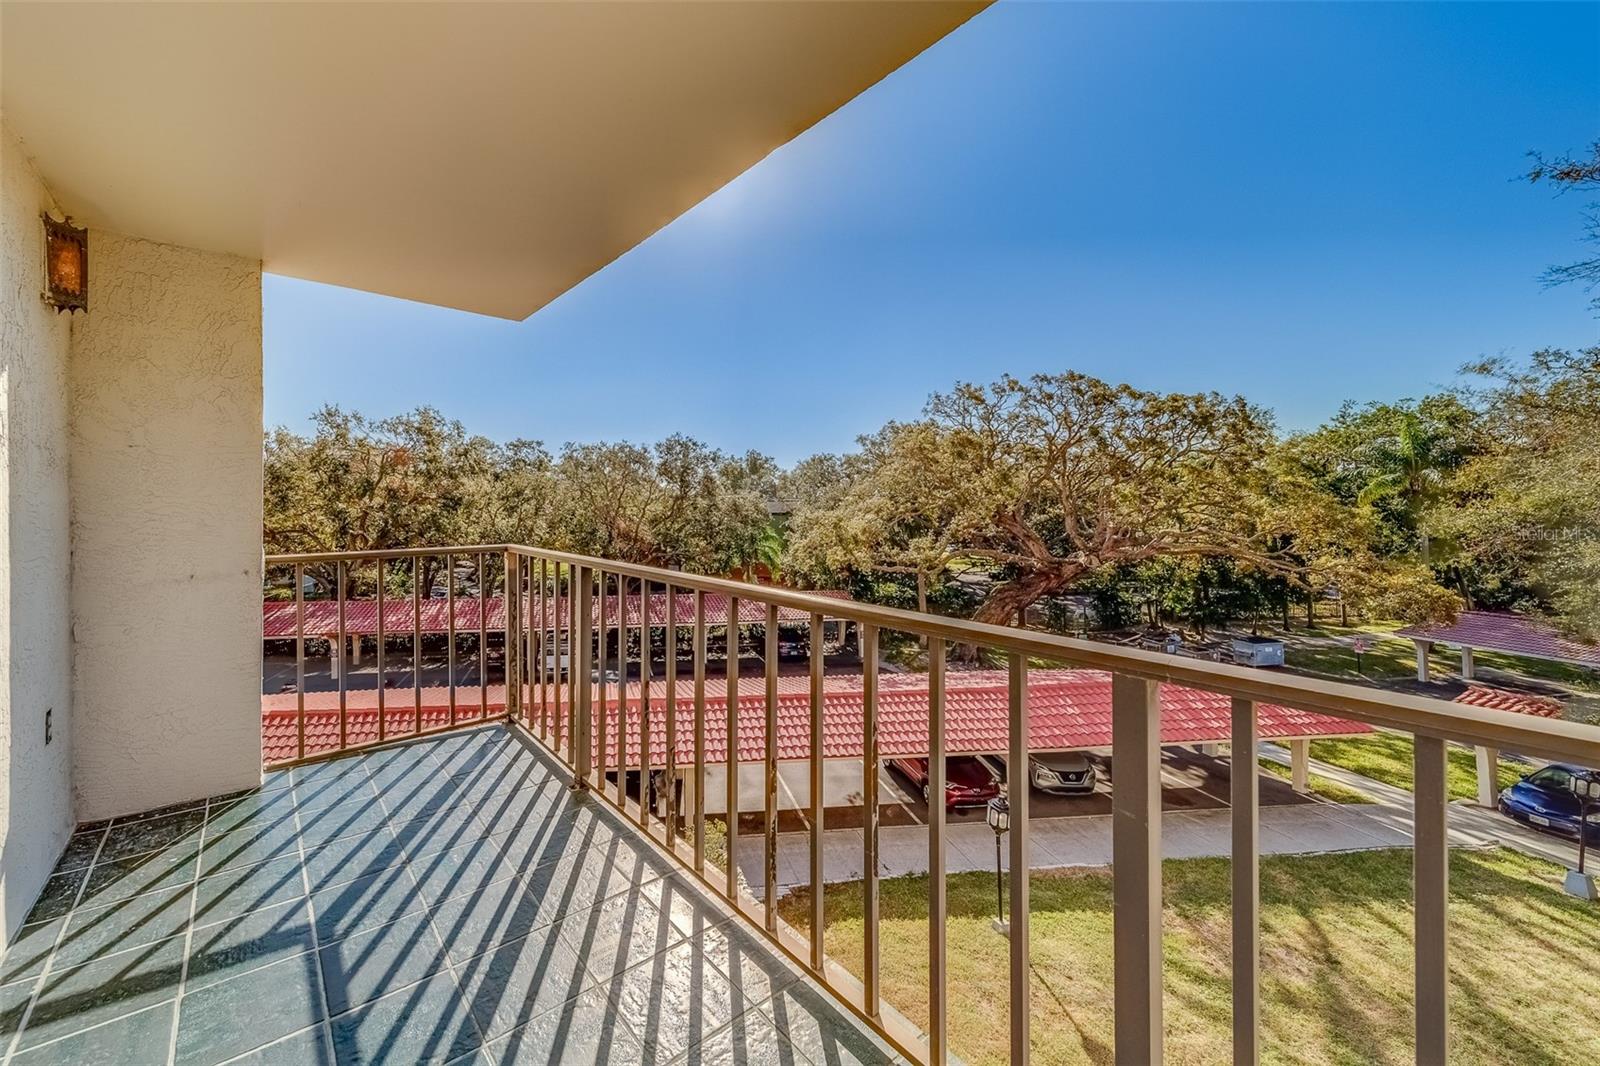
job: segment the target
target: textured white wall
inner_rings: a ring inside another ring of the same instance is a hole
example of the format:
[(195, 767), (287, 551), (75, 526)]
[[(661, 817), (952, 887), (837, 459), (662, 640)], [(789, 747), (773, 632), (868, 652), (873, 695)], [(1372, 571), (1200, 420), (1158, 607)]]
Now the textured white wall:
[(261, 272), (257, 262), (91, 230), (89, 311), (74, 323), (70, 364), (72, 592), (75, 795), (80, 822), (252, 786), (260, 776), (262, 437)]
[[(0, 942), (14, 933), (53, 867), (71, 829), (71, 666), (67, 395), (69, 321), (40, 300), (44, 241), (39, 214), (53, 204), (14, 136), (0, 123)], [(45, 745), (45, 711), (52, 710), (52, 743)]]

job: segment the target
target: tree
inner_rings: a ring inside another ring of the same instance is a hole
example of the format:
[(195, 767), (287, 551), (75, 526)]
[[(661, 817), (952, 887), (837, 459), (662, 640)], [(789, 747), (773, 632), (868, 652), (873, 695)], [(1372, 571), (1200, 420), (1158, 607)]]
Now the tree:
[(1587, 636), (1600, 635), (1600, 501), (1600, 452), (1594, 445), (1595, 426), (1600, 426), (1600, 346), (1574, 352), (1550, 348), (1533, 353), (1524, 364), (1495, 358), (1465, 368), (1485, 384), (1471, 392), (1487, 428), (1485, 449), (1465, 466), (1460, 475), (1461, 504), (1438, 516), (1438, 528), (1459, 540), (1465, 557), (1478, 567), (1525, 574), (1536, 604), (1551, 610), (1564, 629)]
[[(1537, 153), (1530, 153), (1532, 164), (1525, 177), (1532, 183), (1546, 182), (1557, 187), (1557, 191), (1600, 189), (1600, 139), (1590, 146), (1588, 155), (1547, 157)], [(1572, 263), (1548, 268), (1541, 279), (1547, 287), (1575, 283), (1591, 294), (1600, 284), (1600, 255)], [(1582, 241), (1592, 244), (1600, 244), (1600, 205), (1590, 203), (1586, 212)], [(1591, 306), (1600, 312), (1600, 294), (1591, 299)]]

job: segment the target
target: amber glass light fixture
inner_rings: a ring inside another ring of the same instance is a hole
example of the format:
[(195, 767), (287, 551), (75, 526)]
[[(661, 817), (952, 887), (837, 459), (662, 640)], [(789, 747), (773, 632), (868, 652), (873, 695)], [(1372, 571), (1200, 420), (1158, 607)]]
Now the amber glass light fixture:
[(88, 249), (87, 230), (73, 226), (68, 219), (59, 221), (46, 214), (43, 218), (46, 238), (46, 272), (44, 300), (59, 311), (88, 310)]

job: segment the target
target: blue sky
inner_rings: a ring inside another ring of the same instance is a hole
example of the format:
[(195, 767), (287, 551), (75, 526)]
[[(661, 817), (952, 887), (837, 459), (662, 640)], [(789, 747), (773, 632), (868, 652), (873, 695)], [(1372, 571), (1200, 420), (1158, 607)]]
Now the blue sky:
[(918, 413), (927, 396), (956, 382), (1073, 369), (1157, 390), (1238, 392), (1272, 408), (1287, 430), (1315, 425), (1344, 401), (1415, 396), (1451, 381), (1459, 364), (1479, 356), (1595, 343), (1600, 327), (1577, 289), (1542, 290), (1535, 278), (1546, 265), (1578, 257), (1582, 200), (1515, 181), (1528, 150), (1577, 151), (1600, 135), (1600, 4), (1532, 5), (998, 4), (613, 264), (520, 324), (276, 277), (265, 283), (266, 424), (298, 427), (325, 401), (383, 416), (428, 403), (494, 439), (651, 441), (681, 431), (728, 450), (760, 449), (783, 462), (850, 446), (856, 435)]

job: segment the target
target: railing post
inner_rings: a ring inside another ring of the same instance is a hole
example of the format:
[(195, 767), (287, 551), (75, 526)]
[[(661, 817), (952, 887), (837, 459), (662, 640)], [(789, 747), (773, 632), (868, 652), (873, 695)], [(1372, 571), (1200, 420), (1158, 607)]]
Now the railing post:
[(823, 968), (825, 936), (824, 843), (825, 728), (824, 724), (825, 694), (824, 676), (825, 652), (823, 641), (823, 615), (812, 613), (810, 623), (809, 667), (810, 671), (810, 770), (808, 795), (810, 810), (810, 886), (811, 890), (810, 945), (810, 959), (813, 970), (820, 972)]
[(676, 647), (677, 635), (676, 587), (669, 583), (664, 588), (666, 596), (666, 630), (664, 644), (664, 670), (666, 689), (664, 705), (665, 723), (665, 750), (663, 754), (664, 804), (667, 837), (669, 848), (674, 846), (678, 830), (677, 767), (677, 706), (676, 691), (677, 669)]
[(569, 676), (573, 682), (572, 741), (575, 765), (575, 789), (587, 788), (592, 771), (592, 622), (593, 602), (591, 586), (592, 570), (586, 566), (571, 569), (569, 580), (569, 595), (574, 597), (576, 605), (576, 631), (569, 640)]
[(505, 617), (504, 624), (504, 667), (506, 692), (505, 711), (508, 719), (514, 721), (521, 717), (521, 649), (520, 626), (521, 589), (519, 556), (508, 550), (504, 556)]
[(929, 952), (929, 1034), (930, 1062), (942, 1066), (947, 1061), (946, 961), (946, 930), (947, 911), (945, 827), (946, 742), (944, 686), (945, 678), (945, 640), (935, 636), (929, 642), (929, 784), (928, 788)]
[(1112, 688), (1113, 745), (1113, 838), (1115, 1061), (1121, 1066), (1142, 1066), (1162, 1060), (1160, 745), (1159, 685), (1155, 682), (1114, 673)]
[(705, 593), (697, 588), (694, 594), (694, 619), (693, 638), (694, 654), (693, 693), (694, 707), (694, 735), (693, 802), (692, 818), (694, 829), (694, 872), (698, 875), (702, 873), (705, 859), (705, 755), (706, 751), (705, 714), (706, 648)]
[(778, 607), (769, 603), (766, 608), (763, 658), (765, 673), (764, 770), (764, 872), (763, 899), (766, 927), (769, 932), (777, 931), (777, 889), (776, 884), (778, 865), (778, 752), (777, 741), (778, 719)]
[(1009, 657), (1008, 699), (1009, 713), (1009, 753), (1007, 770), (1010, 844), (1009, 862), (1010, 1043), (1010, 1062), (1015, 1066), (1026, 1066), (1031, 1054), (1030, 915), (1029, 793), (1031, 774), (1029, 763), (1029, 723), (1027, 707), (1027, 660), (1022, 654), (1011, 653)]
[(350, 664), (346, 654), (347, 631), (346, 626), (346, 564), (342, 559), (337, 565), (337, 645), (333, 659), (338, 663), (338, 703), (339, 707), (338, 724), (338, 749), (342, 751), (347, 745), (347, 678)]
[(386, 568), (384, 560), (380, 557), (376, 562), (377, 581), (376, 586), (376, 625), (377, 715), (377, 738), (381, 744), (386, 738), (385, 646), (386, 642), (385, 609), (385, 585)]
[(304, 626), (304, 566), (298, 563), (294, 569), (296, 617), (296, 672), (297, 714), (297, 758), (305, 759), (305, 649)]
[(1232, 816), (1231, 872), (1232, 876), (1232, 948), (1233, 1060), (1236, 1066), (1254, 1066), (1259, 1060), (1259, 772), (1257, 764), (1258, 729), (1255, 702), (1235, 696), (1231, 706), (1230, 797)]
[(879, 628), (869, 624), (862, 631), (863, 726), (863, 898), (864, 960), (863, 966), (864, 1010), (869, 1018), (878, 1019), (881, 1010), (880, 993), (879, 798), (878, 711), (878, 656)]
[(1420, 1064), (1448, 1062), (1447, 969), (1448, 854), (1447, 828), (1446, 745), (1443, 739), (1417, 734), (1414, 739), (1414, 866), (1416, 1061)]
[(739, 786), (739, 656), (740, 632), (738, 616), (739, 598), (729, 595), (727, 633), (725, 642), (726, 668), (726, 778), (725, 782), (726, 802), (726, 846), (725, 895), (731, 901), (736, 901), (738, 885), (736, 853), (738, 836)]

